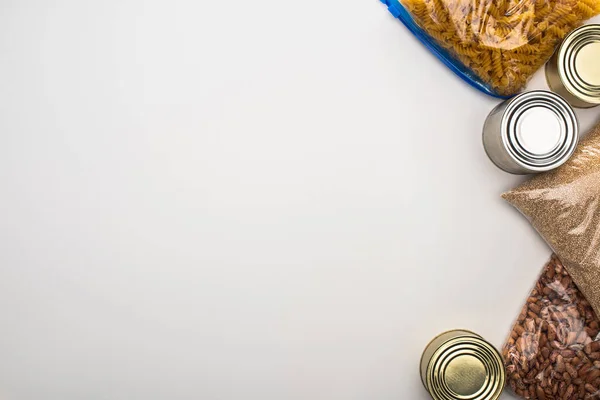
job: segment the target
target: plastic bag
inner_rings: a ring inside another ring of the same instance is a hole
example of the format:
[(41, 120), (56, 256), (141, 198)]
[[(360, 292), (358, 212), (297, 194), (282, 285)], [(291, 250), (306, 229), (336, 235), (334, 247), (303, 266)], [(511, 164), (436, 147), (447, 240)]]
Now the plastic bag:
[(600, 398), (600, 341), (598, 337), (600, 330), (600, 322), (590, 305), (579, 290), (558, 258), (553, 255), (531, 293), (516, 322), (502, 352), (505, 363), (508, 385), (514, 393), (523, 398), (547, 400), (554, 399), (568, 400)]
[(581, 141), (572, 157), (558, 169), (538, 175), (516, 188), (504, 194), (503, 197), (523, 213), (551, 247), (567, 268), (574, 281), (592, 306), (596, 313), (600, 315), (600, 125)]
[(511, 96), (521, 91), (533, 73), (539, 69), (552, 55), (555, 48), (567, 34), (588, 19), (600, 13), (600, 0), (382, 0), (395, 17), (399, 18), (414, 34), (450, 68), (467, 82), (486, 93), (502, 97)]

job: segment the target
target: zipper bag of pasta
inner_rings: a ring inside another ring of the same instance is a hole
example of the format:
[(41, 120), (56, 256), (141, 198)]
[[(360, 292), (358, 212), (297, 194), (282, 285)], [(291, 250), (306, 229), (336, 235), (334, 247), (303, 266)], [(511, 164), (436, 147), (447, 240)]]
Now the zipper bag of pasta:
[(531, 76), (547, 62), (557, 46), (567, 34), (594, 16), (600, 14), (600, 0), (381, 0), (395, 17), (401, 20), (415, 36), (455, 73), (476, 88), (496, 97), (509, 97), (521, 91)]

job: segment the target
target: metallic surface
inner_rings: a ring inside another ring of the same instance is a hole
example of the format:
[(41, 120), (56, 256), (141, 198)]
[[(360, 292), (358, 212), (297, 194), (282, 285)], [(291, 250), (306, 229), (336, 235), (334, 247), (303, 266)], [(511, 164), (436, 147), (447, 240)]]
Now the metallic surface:
[(433, 339), (424, 351), (421, 361), (421, 377), (425, 387), (434, 400), (494, 400), (499, 397), (505, 385), (505, 373), (501, 357), (497, 350), (475, 333), (463, 330), (455, 330), (444, 333)]
[(570, 33), (562, 43), (546, 66), (546, 74), (548, 83), (551, 89), (562, 96), (575, 107), (584, 108), (594, 107), (600, 104), (600, 25), (596, 24), (583, 26)]
[(483, 142), (485, 150), (492, 162), (505, 171), (514, 174), (528, 174), (546, 171), (556, 168), (564, 163), (572, 155), (578, 142), (579, 124), (576, 116), (571, 106), (559, 95), (545, 91), (531, 91), (519, 95), (498, 105), (490, 114), (486, 120), (483, 130)]

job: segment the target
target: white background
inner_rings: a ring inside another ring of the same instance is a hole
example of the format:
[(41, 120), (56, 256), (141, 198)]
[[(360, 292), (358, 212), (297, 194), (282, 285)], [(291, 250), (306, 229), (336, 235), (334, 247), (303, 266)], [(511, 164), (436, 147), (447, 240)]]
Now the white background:
[[(550, 252), (528, 223), (498, 197), (522, 179), (501, 172), (489, 162), (481, 146), (481, 126), (497, 100), (476, 92), (453, 75), (375, 0), (285, 2), (281, 1), (4, 0), (0, 2), (0, 398), (4, 400), (204, 399), (209, 400), (427, 400), (418, 375), (419, 356), (427, 342), (440, 331), (460, 327), (475, 330), (499, 347)], [(599, 109), (579, 113), (585, 131), (600, 119)], [(546, 87), (541, 73), (530, 86)]]

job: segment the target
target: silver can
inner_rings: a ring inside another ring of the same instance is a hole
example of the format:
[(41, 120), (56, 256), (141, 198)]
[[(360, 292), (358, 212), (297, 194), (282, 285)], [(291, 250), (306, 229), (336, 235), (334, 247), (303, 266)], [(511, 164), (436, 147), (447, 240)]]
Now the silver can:
[(574, 151), (578, 142), (579, 124), (573, 109), (562, 97), (554, 93), (546, 91), (530, 91), (519, 95), (500, 104), (492, 111), (486, 120), (483, 131), (483, 142), (485, 150), (492, 162), (504, 171), (515, 174), (527, 174), (543, 172), (557, 168), (569, 159)]
[(580, 27), (572, 32), (567, 36), (546, 66), (546, 74), (548, 83), (551, 89), (562, 96), (575, 107), (588, 108), (600, 105), (600, 24), (593, 24)]

